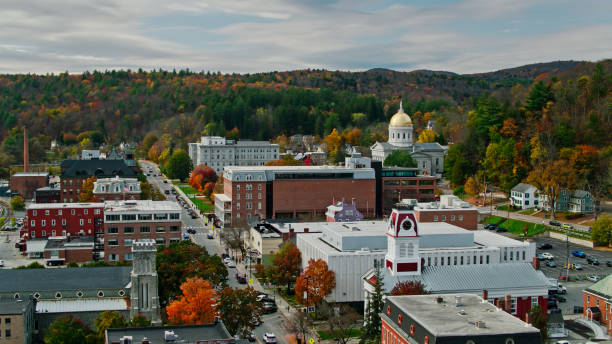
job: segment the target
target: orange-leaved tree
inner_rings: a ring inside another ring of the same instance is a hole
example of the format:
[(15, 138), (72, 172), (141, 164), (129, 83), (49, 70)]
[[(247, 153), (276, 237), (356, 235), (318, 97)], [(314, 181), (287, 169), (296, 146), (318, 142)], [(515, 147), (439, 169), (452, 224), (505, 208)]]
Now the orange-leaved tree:
[(215, 171), (211, 168), (205, 164), (200, 164), (195, 166), (189, 177), (189, 184), (194, 188), (198, 190), (199, 192), (204, 193), (204, 189), (206, 184), (211, 182), (214, 189), (214, 184), (217, 180), (217, 175)]
[(298, 248), (290, 241), (286, 241), (278, 252), (273, 256), (273, 265), (268, 268), (267, 274), (271, 282), (277, 285), (287, 285), (287, 293), (289, 293), (291, 284), (295, 279), (299, 272), (301, 264), (301, 254)]
[(304, 305), (309, 306), (320, 303), (325, 296), (329, 295), (336, 286), (335, 273), (328, 269), (327, 263), (321, 259), (310, 259), (307, 268), (296, 280), (295, 295), (298, 302)]
[(171, 302), (166, 309), (169, 322), (173, 324), (202, 324), (213, 323), (215, 316), (219, 315), (216, 307), (217, 301), (217, 297), (215, 289), (211, 283), (201, 278), (189, 278), (181, 284), (180, 288), (183, 293), (178, 299)]
[(96, 200), (95, 196), (93, 195), (94, 183), (97, 179), (94, 177), (88, 177), (82, 184), (82, 189), (77, 198), (78, 198), (79, 202), (95, 202)]
[(419, 281), (401, 281), (396, 284), (391, 291), (391, 295), (397, 296), (398, 295), (417, 295), (430, 294), (425, 288), (423, 283)]

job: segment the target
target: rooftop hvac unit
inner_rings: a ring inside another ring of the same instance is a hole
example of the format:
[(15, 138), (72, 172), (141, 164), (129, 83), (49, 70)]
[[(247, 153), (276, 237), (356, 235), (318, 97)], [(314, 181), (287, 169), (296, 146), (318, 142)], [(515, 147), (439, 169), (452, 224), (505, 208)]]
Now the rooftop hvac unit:
[(133, 340), (132, 341), (132, 336), (124, 336), (120, 338), (120, 344), (132, 344)]
[(467, 202), (462, 202), (460, 206), (462, 208), (469, 208), (472, 206)]
[(173, 341), (178, 339), (178, 336), (173, 332), (175, 331), (164, 331), (164, 337), (165, 341)]
[(479, 328), (486, 328), (486, 323), (483, 321), (476, 321), (475, 324), (476, 327)]

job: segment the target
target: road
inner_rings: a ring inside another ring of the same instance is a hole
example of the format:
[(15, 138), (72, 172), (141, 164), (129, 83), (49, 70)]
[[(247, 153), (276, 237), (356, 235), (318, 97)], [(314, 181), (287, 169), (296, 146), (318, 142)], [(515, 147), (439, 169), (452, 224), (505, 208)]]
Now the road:
[[(183, 208), (181, 215), (183, 223), (183, 235), (188, 234), (189, 238), (196, 244), (205, 248), (209, 254), (215, 254), (220, 255), (226, 251), (219, 238), (219, 230), (215, 230), (213, 239), (209, 239), (207, 235), (211, 230), (210, 225), (206, 223), (206, 220), (200, 217), (193, 219), (187, 209)], [(262, 324), (254, 329), (254, 332), (258, 343), (263, 344), (263, 336), (265, 332), (270, 332), (276, 335), (278, 343), (286, 344), (290, 343), (287, 339), (290, 334), (287, 331), (284, 326), (288, 320), (278, 311), (274, 313), (262, 315)], [(167, 200), (179, 203), (176, 196), (171, 193), (169, 195), (165, 194), (165, 190), (173, 190), (173, 185), (169, 183), (164, 183), (165, 177), (161, 174), (157, 165), (149, 161), (139, 161), (143, 172), (146, 175), (150, 169), (154, 172), (147, 177), (147, 181), (157, 188), (166, 196)], [(238, 284), (235, 274), (239, 271), (248, 275), (248, 265), (241, 264), (236, 268), (228, 268), (228, 285), (232, 288), (246, 288), (249, 284)], [(189, 234), (185, 231), (189, 228), (194, 228), (197, 234)], [(256, 290), (263, 291), (257, 282), (254, 286)], [(185, 199), (183, 202), (189, 204)]]
[[(548, 224), (549, 220), (538, 217), (521, 214), (517, 212), (510, 212), (509, 217), (512, 219), (528, 222), (539, 224)], [(491, 215), (507, 218), (508, 217), (508, 211), (498, 210), (494, 208)], [(574, 229), (587, 232), (590, 230), (590, 227), (576, 224), (570, 223)], [(491, 214), (491, 207), (476, 207), (480, 213)], [(562, 223), (564, 221), (556, 220)], [(503, 205), (504, 204), (499, 204), (495, 206)]]

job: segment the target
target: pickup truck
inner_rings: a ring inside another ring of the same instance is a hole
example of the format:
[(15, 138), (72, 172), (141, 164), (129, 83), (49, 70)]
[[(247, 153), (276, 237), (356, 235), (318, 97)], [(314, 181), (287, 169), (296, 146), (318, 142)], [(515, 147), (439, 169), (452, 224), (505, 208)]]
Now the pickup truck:
[(551, 283), (548, 290), (550, 294), (565, 294), (568, 292), (567, 291), (566, 287), (562, 285), (563, 284), (557, 282), (557, 280), (553, 278), (549, 278), (549, 280)]

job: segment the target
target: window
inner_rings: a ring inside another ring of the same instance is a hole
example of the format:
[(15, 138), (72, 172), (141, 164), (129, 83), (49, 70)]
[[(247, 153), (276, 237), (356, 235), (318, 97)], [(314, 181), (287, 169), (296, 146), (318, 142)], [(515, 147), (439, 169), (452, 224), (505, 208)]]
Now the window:
[(116, 239), (110, 239), (107, 241), (108, 245), (109, 246), (118, 246), (118, 240)]
[(133, 239), (124, 239), (124, 246), (132, 246), (133, 242)]
[(531, 297), (531, 308), (532, 308), (536, 306), (538, 306), (538, 298), (536, 295), (535, 297)]
[(258, 193), (258, 199), (262, 199), (262, 193)]
[(88, 209), (84, 209), (83, 211), (84, 215), (87, 215), (88, 213)]
[(62, 215), (62, 211), (60, 208), (58, 211), (58, 215)]
[(166, 228), (163, 226), (156, 226), (156, 233), (162, 233), (166, 231)]
[(133, 253), (126, 253), (124, 256), (124, 260), (129, 261), (133, 260)]
[(31, 220), (31, 224), (30, 225), (31, 227), (35, 227), (35, 220)]
[(442, 215), (441, 217), (441, 221), (446, 221), (446, 215)]
[(260, 202), (258, 202), (258, 207), (257, 207), (260, 211), (262, 208), (262, 203)]
[(240, 198), (240, 194), (236, 194), (236, 199), (239, 200)]
[(100, 209), (95, 209), (94, 212), (95, 215), (99, 215), (100, 213)]
[(262, 186), (260, 183), (258, 186), (258, 190), (262, 190)]
[(143, 220), (147, 221), (152, 220), (152, 215), (150, 214), (139, 214), (138, 217), (139, 220)]
[(54, 226), (56, 225), (56, 220), (54, 219), (51, 220), (51, 225)]
[(457, 256), (454, 256), (453, 262), (454, 260), (454, 265), (457, 265)]
[(56, 236), (56, 231), (54, 230), (52, 230), (52, 236)]
[(9, 317), (5, 318), (5, 324), (10, 324), (11, 322), (11, 318), (7, 318)]
[(459, 215), (458, 218), (459, 221), (463, 221), (463, 215)]
[(150, 227), (146, 226), (142, 226), (142, 228), (141, 226), (139, 230), (140, 232), (141, 233), (150, 233)]
[(180, 214), (178, 213), (170, 213), (169, 216), (170, 219), (173, 219), (178, 220), (180, 216)]
[(252, 185), (250, 184), (246, 184), (245, 189), (248, 190), (252, 190)]
[(155, 240), (157, 245), (165, 245), (165, 238), (156, 238)]
[(11, 336), (11, 331), (10, 329), (6, 329), (5, 332), (5, 338), (10, 338)]
[(80, 226), (83, 226), (84, 224), (84, 219), (80, 219), (79, 222)]
[(50, 210), (45, 210), (45, 215), (49, 215), (50, 214)]
[(41, 234), (44, 238), (46, 235), (46, 230), (42, 230), (41, 233)]
[[(236, 185), (236, 190), (240, 190), (240, 185)], [(238, 176), (236, 179), (237, 180), (239, 180)]]
[(516, 314), (517, 312), (517, 299), (515, 298), (511, 298), (511, 314)]
[(32, 213), (33, 216), (37, 216), (37, 211), (35, 210), (33, 210)]
[(598, 308), (599, 304), (599, 298), (596, 298), (596, 305)]
[(171, 243), (175, 243), (181, 241), (177, 238), (170, 238), (169, 242)]
[(120, 215), (108, 215), (108, 214), (105, 217), (107, 222), (108, 221), (119, 221), (120, 219)]
[(108, 227), (107, 233), (110, 234), (118, 234), (119, 232), (119, 231), (118, 227), (110, 227), (109, 229)]
[[(71, 215), (75, 215), (76, 212), (75, 209), (71, 209)], [(72, 200), (71, 201), (72, 203)]]
[(455, 221), (455, 215), (451, 215), (451, 221)]
[(434, 216), (433, 217), (433, 221), (436, 222), (438, 221), (438, 216), (436, 215)]
[(134, 232), (134, 227), (124, 227), (123, 232), (127, 234), (135, 233)]
[(250, 202), (246, 202), (246, 209), (252, 209), (252, 203)]
[(46, 220), (41, 220), (41, 226), (44, 226), (42, 227), (46, 226)]
[(590, 301), (590, 297), (591, 296), (587, 295), (587, 303), (591, 302)]
[(166, 213), (158, 213), (154, 214), (154, 219), (157, 220), (166, 220), (168, 218), (168, 214)]
[(236, 209), (240, 210), (238, 209), (240, 209), (240, 204), (238, 201), (236, 204)]
[(486, 257), (486, 264), (489, 264), (490, 262), (490, 257), (488, 254)]
[(180, 231), (180, 227), (178, 226), (170, 226), (170, 232), (178, 232)]
[(121, 217), (122, 221), (135, 221), (136, 219), (136, 214), (122, 214)]
[(62, 219), (62, 225), (65, 226), (66, 224), (66, 219)]

